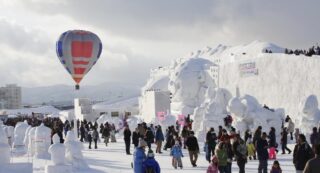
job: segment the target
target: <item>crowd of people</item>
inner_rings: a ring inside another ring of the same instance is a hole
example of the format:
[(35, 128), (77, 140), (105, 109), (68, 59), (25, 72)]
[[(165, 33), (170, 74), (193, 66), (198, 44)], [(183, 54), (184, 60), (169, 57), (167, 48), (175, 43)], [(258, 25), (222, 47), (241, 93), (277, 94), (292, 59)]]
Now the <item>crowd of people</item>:
[[(241, 134), (235, 130), (231, 125), (232, 117), (226, 117), (224, 126), (220, 125), (216, 131), (212, 126), (206, 134), (204, 146), (205, 158), (208, 162), (207, 173), (232, 173), (232, 164), (235, 162), (239, 169), (239, 173), (244, 173), (247, 162), (251, 160), (258, 160), (257, 173), (268, 173), (268, 166), (271, 173), (282, 173), (280, 162), (276, 160), (276, 156), (279, 151), (279, 145), (276, 138), (280, 133), (281, 139), (281, 154), (291, 154), (292, 152), (287, 146), (289, 140), (296, 143), (293, 152), (293, 163), (297, 173), (301, 172), (308, 173), (320, 173), (320, 168), (317, 163), (320, 163), (320, 128), (314, 127), (310, 136), (310, 144), (308, 143), (305, 135), (299, 133), (298, 128), (295, 128), (291, 118), (287, 116), (283, 124), (282, 129), (276, 129), (272, 127), (269, 129), (264, 129), (260, 126), (252, 133), (249, 129)], [(124, 139), (126, 154), (131, 156), (131, 143), (134, 147), (132, 167), (135, 173), (153, 172), (160, 173), (160, 164), (156, 161), (154, 151), (159, 154), (168, 151), (172, 158), (171, 163), (174, 169), (183, 169), (182, 157), (184, 157), (183, 150), (187, 150), (189, 155), (190, 163), (193, 167), (197, 167), (197, 162), (200, 151), (198, 140), (192, 128), (192, 121), (188, 115), (185, 120), (185, 125), (181, 127), (179, 123), (174, 126), (170, 126), (165, 129), (158, 125), (143, 123), (138, 124), (133, 133), (125, 122), (123, 129), (116, 129), (115, 125), (108, 122), (99, 125), (95, 122), (77, 121), (78, 138), (82, 142), (86, 142), (89, 144), (88, 148), (91, 149), (92, 141), (94, 144), (94, 148), (97, 149), (100, 136), (107, 147), (109, 142), (117, 142), (115, 135), (121, 130)], [(5, 124), (14, 126), (16, 122), (27, 120), (31, 126), (37, 126), (42, 122), (48, 127), (52, 129), (52, 136), (57, 133), (60, 138), (60, 142), (63, 143), (65, 134), (74, 128), (74, 123), (67, 120), (63, 123), (59, 118), (47, 118), (40, 120), (36, 118), (25, 117), (21, 119), (8, 119)], [(273, 158), (274, 162), (269, 168), (268, 161)]]

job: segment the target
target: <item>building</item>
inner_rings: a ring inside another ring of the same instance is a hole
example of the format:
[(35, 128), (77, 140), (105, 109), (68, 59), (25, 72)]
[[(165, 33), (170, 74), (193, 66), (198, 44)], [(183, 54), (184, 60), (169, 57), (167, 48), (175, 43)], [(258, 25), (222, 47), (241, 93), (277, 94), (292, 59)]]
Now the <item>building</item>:
[(0, 87), (0, 108), (3, 109), (17, 109), (21, 108), (22, 97), (21, 96), (21, 87), (20, 87), (15, 84), (9, 84), (3, 87)]
[(169, 91), (153, 90), (146, 90), (141, 99), (140, 104), (141, 102), (140, 108), (141, 114), (145, 122), (150, 122), (157, 117), (158, 114), (161, 115), (169, 113), (169, 115), (171, 110), (170, 103), (171, 105), (170, 97), (170, 93)]
[(132, 115), (138, 115), (139, 113), (139, 102), (138, 97), (131, 97), (133, 98), (128, 98), (120, 100), (115, 101), (111, 101), (101, 102), (94, 105), (93, 106), (94, 111), (100, 115), (105, 114), (105, 115), (109, 115), (112, 117), (118, 117), (122, 119), (125, 118), (127, 118)]
[(89, 99), (85, 98), (77, 98), (74, 100), (74, 104), (75, 116), (76, 118), (82, 121), (85, 119), (92, 122), (96, 120), (98, 118), (98, 114), (93, 111), (92, 107), (92, 103)]

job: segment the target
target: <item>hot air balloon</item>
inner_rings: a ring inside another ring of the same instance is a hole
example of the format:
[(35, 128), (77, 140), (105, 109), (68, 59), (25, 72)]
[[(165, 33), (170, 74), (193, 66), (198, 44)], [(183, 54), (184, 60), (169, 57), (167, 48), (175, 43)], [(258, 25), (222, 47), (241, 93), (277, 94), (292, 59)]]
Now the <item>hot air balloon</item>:
[(97, 35), (91, 32), (82, 30), (70, 30), (61, 34), (56, 44), (56, 51), (60, 61), (65, 68), (72, 77), (76, 84), (76, 90), (78, 90), (80, 82), (96, 63), (100, 56), (102, 51), (102, 45), (101, 41)]

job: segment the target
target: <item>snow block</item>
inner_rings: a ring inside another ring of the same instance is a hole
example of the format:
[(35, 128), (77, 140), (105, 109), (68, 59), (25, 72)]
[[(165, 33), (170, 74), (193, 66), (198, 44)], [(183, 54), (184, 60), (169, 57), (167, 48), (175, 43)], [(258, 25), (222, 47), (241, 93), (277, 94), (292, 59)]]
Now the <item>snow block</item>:
[(21, 170), (24, 173), (33, 173), (33, 164), (31, 163), (11, 163), (13, 164), (1, 165), (0, 168), (0, 173), (21, 173)]
[(72, 173), (72, 169), (71, 165), (46, 165), (45, 168), (45, 173)]

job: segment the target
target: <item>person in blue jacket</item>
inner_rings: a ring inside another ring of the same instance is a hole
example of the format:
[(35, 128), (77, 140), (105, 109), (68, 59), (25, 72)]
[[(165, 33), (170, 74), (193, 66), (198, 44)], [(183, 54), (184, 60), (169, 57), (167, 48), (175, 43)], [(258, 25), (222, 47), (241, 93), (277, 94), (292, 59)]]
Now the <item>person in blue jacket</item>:
[(178, 140), (177, 141), (176, 139), (175, 144), (171, 149), (171, 153), (170, 154), (172, 157), (172, 164), (175, 169), (177, 169), (178, 165), (182, 170), (183, 166), (181, 158), (184, 157), (182, 152), (181, 147)]
[(133, 156), (133, 165), (134, 173), (143, 173), (142, 163), (143, 165), (143, 163), (146, 159), (145, 148), (147, 145), (147, 144), (143, 139), (139, 139), (139, 144), (137, 148), (136, 146)]
[(161, 155), (162, 151), (161, 153), (162, 142), (164, 141), (164, 137), (161, 126), (159, 125), (156, 131), (155, 138), (157, 147), (156, 148), (156, 153), (160, 153)]
[(140, 173), (160, 173), (161, 171), (160, 172), (160, 167), (157, 161), (155, 160), (153, 151), (151, 150), (148, 151), (147, 159), (143, 162), (142, 167), (142, 172)]

